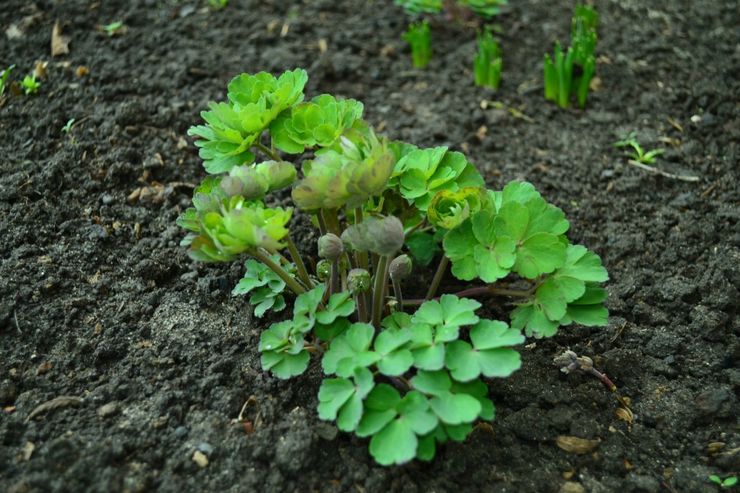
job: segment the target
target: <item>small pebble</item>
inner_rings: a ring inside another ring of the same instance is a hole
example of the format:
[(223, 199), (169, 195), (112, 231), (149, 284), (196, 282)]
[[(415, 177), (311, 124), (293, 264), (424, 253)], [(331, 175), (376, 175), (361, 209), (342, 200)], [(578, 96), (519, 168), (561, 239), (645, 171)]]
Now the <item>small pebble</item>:
[(192, 459), (199, 467), (204, 468), (208, 466), (209, 462), (207, 456), (201, 452), (197, 450), (193, 453)]
[(176, 438), (183, 438), (188, 434), (188, 430), (187, 428), (183, 426), (179, 426), (174, 430), (174, 434)]
[(213, 450), (213, 448), (209, 443), (205, 442), (202, 442), (198, 444), (197, 449), (199, 451), (207, 455), (208, 455), (212, 454)]
[(116, 401), (112, 401), (98, 408), (97, 413), (100, 417), (105, 418), (113, 416), (119, 412), (119, 403)]

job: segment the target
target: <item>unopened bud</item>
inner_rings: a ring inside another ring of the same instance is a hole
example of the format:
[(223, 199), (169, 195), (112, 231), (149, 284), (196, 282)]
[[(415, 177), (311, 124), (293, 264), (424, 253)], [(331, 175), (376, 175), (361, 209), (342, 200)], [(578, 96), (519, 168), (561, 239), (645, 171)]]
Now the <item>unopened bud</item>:
[(350, 292), (354, 294), (366, 292), (370, 290), (371, 286), (371, 277), (368, 271), (364, 269), (355, 268), (355, 269), (350, 270), (347, 276), (347, 282)]
[(328, 233), (319, 238), (318, 243), (318, 253), (319, 257), (332, 261), (338, 260), (344, 252), (344, 246), (342, 241), (336, 234)]
[(411, 274), (412, 268), (412, 262), (409, 256), (405, 254), (398, 256), (392, 260), (389, 266), (389, 274), (392, 280), (396, 281), (400, 281), (406, 278)]
[(370, 227), (369, 232), (375, 243), (375, 252), (380, 255), (387, 256), (392, 255), (402, 248), (405, 238), (403, 226), (400, 220), (394, 216), (387, 216)]
[(320, 281), (325, 281), (329, 278), (331, 271), (331, 263), (327, 260), (320, 260), (316, 266), (316, 272), (317, 276)]

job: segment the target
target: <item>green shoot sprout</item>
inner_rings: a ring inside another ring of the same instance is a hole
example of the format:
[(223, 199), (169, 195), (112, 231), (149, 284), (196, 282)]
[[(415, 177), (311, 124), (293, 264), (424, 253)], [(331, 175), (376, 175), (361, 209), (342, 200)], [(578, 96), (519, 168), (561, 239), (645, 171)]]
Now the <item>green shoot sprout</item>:
[(116, 21), (102, 26), (101, 28), (110, 38), (116, 35), (124, 33), (126, 27), (122, 21)]
[(632, 149), (632, 152), (628, 151), (624, 153), (626, 156), (639, 163), (644, 164), (651, 165), (655, 163), (656, 157), (664, 153), (664, 149), (660, 148), (647, 151), (644, 150), (637, 140), (635, 131), (633, 131), (624, 138), (614, 143), (614, 147), (622, 148), (623, 147), (628, 147)]
[(403, 7), (406, 12), (411, 15), (426, 14), (436, 14), (441, 12), (443, 8), (443, 0), (395, 0), (395, 4)]
[(15, 65), (11, 65), (0, 73), (0, 97), (3, 96), (7, 87), (7, 82), (13, 69), (15, 68)]
[(432, 53), (431, 46), (431, 35), (428, 21), (425, 20), (420, 22), (410, 24), (407, 31), (402, 38), (407, 41), (412, 51), (412, 63), (415, 68), (423, 69), (427, 66), (431, 58)]
[(563, 49), (559, 42), (555, 43), (554, 53), (552, 57), (547, 53), (544, 58), (544, 69), (545, 95), (546, 99), (556, 102), (561, 108), (567, 108), (572, 95), (575, 95), (580, 107), (585, 106), (590, 83), (594, 75), (596, 63), (594, 53), (596, 42), (596, 29), (598, 22), (598, 15), (592, 7), (580, 5), (576, 7), (572, 22), (571, 45), (567, 50)]
[(734, 487), (738, 482), (738, 478), (735, 476), (731, 476), (724, 479), (721, 478), (717, 475), (709, 475), (709, 480), (718, 485), (724, 489), (728, 489)]
[(474, 68), (475, 84), (478, 86), (486, 86), (494, 89), (498, 89), (501, 80), (502, 60), (501, 52), (498, 44), (493, 38), (490, 29), (485, 29), (478, 37), (478, 51), (474, 60)]
[(458, 4), (469, 9), (475, 14), (485, 19), (490, 19), (500, 13), (502, 6), (507, 5), (507, 0), (457, 0)]
[[(506, 378), (521, 367), (520, 347), (526, 336), (549, 337), (568, 324), (603, 326), (607, 320), (603, 283), (609, 278), (597, 254), (567, 240), (569, 224), (561, 210), (550, 204), (527, 182), (512, 182), (499, 191), (488, 190), (481, 175), (463, 154), (444, 147), (422, 148), (377, 134), (362, 117), (363, 105), (357, 101), (323, 94), (304, 103), (305, 71), (299, 68), (276, 77), (266, 73), (240, 75), (229, 82), (227, 101), (212, 104), (201, 114), (206, 123), (190, 128), (208, 175), (194, 191), (192, 205), (176, 221), (188, 232), (182, 243), (195, 261), (232, 262), (246, 257), (245, 272), (232, 294), (248, 296), (256, 317), (264, 317), (268, 311), (291, 313), (263, 330), (258, 341), (262, 368), (281, 380), (304, 374), (313, 357), (326, 375), (318, 390), (318, 414), (321, 420), (335, 421), (339, 429), (369, 440), (369, 454), (382, 466), (431, 459), (447, 441), (463, 442), (478, 421), (493, 421), (496, 409), (489, 397), (488, 379)], [(269, 195), (290, 188), (293, 205), (318, 227), (316, 248), (297, 248), (289, 228), (294, 209)], [(494, 296), (517, 301), (508, 321), (482, 318), (478, 298)], [(416, 271), (438, 260), (438, 265), (429, 289), (421, 293)], [(441, 282), (450, 267), (453, 276), (473, 286), (452, 294)]]
[(210, 7), (214, 10), (221, 10), (225, 8), (228, 4), (229, 0), (208, 0), (208, 3)]
[(60, 130), (64, 133), (69, 134), (75, 122), (75, 118), (70, 118), (66, 123)]
[(30, 75), (26, 75), (21, 82), (21, 86), (23, 89), (26, 95), (36, 94), (40, 88), (41, 84), (36, 78), (35, 73)]

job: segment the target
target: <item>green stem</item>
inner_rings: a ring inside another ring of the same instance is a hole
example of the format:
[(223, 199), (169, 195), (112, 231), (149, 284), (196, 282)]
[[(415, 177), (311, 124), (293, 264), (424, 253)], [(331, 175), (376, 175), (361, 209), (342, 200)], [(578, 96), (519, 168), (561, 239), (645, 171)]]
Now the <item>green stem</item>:
[(277, 153), (260, 142), (257, 142), (253, 145), (273, 161), (282, 161), (281, 157)]
[(391, 277), (394, 293), (396, 300), (395, 310), (403, 311), (403, 298), (401, 288), (401, 284), (399, 280)]
[(322, 211), (320, 211), (316, 213), (316, 215), (317, 221), (319, 225), (320, 235), (322, 236), (326, 234), (327, 232), (327, 228), (326, 223), (321, 212)]
[(299, 277), (308, 289), (312, 289), (314, 285), (310, 278), (304, 262), (297, 248), (289, 235), (287, 237), (287, 247), (289, 251), (291, 257), (296, 266)]
[[(367, 251), (358, 251), (355, 256), (357, 261), (358, 267), (367, 270), (369, 266), (368, 255)], [(363, 211), (361, 207), (357, 207), (355, 210), (355, 224), (360, 224), (363, 220)]]
[(341, 231), (338, 216), (338, 209), (321, 209), (320, 214), (322, 214), (327, 228), (327, 231), (341, 237)]
[(368, 320), (367, 306), (367, 302), (366, 297), (364, 292), (357, 292), (354, 296), (356, 306), (358, 321), (365, 324)]
[(335, 294), (335, 293), (339, 292), (339, 260), (334, 260), (331, 264), (330, 280), (329, 287), (329, 295)]
[(380, 256), (375, 274), (375, 279), (373, 295), (372, 325), (377, 329), (379, 329), (384, 305), (384, 293), (388, 275), (388, 268), (389, 256)]
[[(538, 285), (534, 285), (533, 287), (527, 290), (517, 290), (501, 288), (497, 288), (492, 286), (483, 286), (465, 289), (452, 294), (458, 297), (498, 296), (501, 296), (517, 298), (530, 298), (535, 292)], [(410, 299), (402, 302), (403, 305), (410, 306), (420, 305), (432, 298), (428, 298), (426, 299)]]
[(449, 259), (445, 256), (443, 256), (439, 264), (434, 276), (431, 284), (427, 292), (425, 299), (428, 300), (432, 299), (435, 295), (449, 264)]
[(279, 276), (293, 292), (297, 295), (305, 293), (306, 289), (292, 276), (276, 263), (264, 252), (258, 249), (255, 249), (249, 252), (251, 255), (264, 264)]

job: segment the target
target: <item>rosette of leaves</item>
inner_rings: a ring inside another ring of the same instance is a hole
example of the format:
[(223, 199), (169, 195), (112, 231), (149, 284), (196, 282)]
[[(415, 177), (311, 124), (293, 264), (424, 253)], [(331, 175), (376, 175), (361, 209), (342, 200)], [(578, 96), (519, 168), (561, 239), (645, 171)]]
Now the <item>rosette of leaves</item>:
[(305, 102), (295, 106), (288, 112), (276, 119), (270, 126), (270, 134), (274, 146), (283, 151), (290, 154), (298, 154), (304, 152), (306, 147), (328, 147), (335, 143), (342, 133), (362, 117), (363, 109), (362, 103), (352, 99), (338, 100), (327, 93), (314, 98), (309, 102)]
[[(287, 306), (283, 295), (286, 285), (284, 280), (279, 277), (276, 273), (264, 264), (254, 259), (248, 259), (245, 263), (245, 273), (243, 277), (232, 290), (232, 295), (237, 296), (251, 294), (249, 303), (254, 306), (254, 316), (261, 318), (269, 310), (276, 312), (282, 311)], [(295, 274), (295, 266), (291, 264), (283, 267), (290, 274)], [(280, 256), (275, 254), (271, 256), (273, 262), (280, 264)]]
[(512, 314), (512, 326), (524, 330), (528, 336), (547, 337), (554, 335), (560, 325), (568, 325), (574, 322), (589, 326), (603, 326), (607, 324), (608, 312), (603, 304), (607, 295), (606, 290), (598, 285), (608, 280), (608, 274), (597, 255), (580, 245), (567, 245), (565, 263), (554, 272), (546, 277), (538, 286), (532, 299), (516, 308)]
[(489, 283), (499, 280), (514, 272), (527, 279), (534, 279), (543, 274), (550, 273), (565, 264), (567, 239), (564, 235), (569, 225), (561, 210), (545, 201), (530, 183), (514, 182), (506, 186), (502, 192), (488, 194), (490, 199), (481, 210), (447, 233), (443, 243), (445, 252), (452, 263), (452, 273), (461, 280), (479, 279)]
[(237, 255), (260, 248), (273, 252), (284, 246), (282, 241), (288, 234), (287, 224), (292, 214), (292, 208), (268, 208), (259, 200), (247, 200), (240, 196), (228, 197), (220, 199), (223, 193), (212, 180), (210, 193), (194, 197), (195, 208), (187, 210), (177, 223), (196, 234), (189, 235), (182, 243), (190, 247), (189, 254), (194, 259), (208, 262), (233, 260)]
[(426, 211), (433, 197), (441, 190), (455, 191), (465, 187), (480, 187), (484, 185), (484, 181), (474, 166), (470, 164), (462, 153), (450, 151), (444, 146), (425, 149), (414, 148), (413, 146), (397, 146), (393, 149), (398, 153), (391, 180), (391, 186), (397, 189), (398, 193), (410, 203), (422, 211)]
[(487, 197), (483, 189), (478, 187), (464, 187), (457, 191), (441, 190), (435, 195), (430, 204), (427, 211), (427, 217), (430, 223), (436, 227), (449, 230), (458, 226), (473, 214), (479, 212), (483, 204), (487, 201)]
[(382, 193), (391, 174), (393, 166), (393, 155), (389, 150), (385, 139), (379, 139), (370, 127), (360, 126), (342, 136), (334, 146), (325, 149), (315, 159), (304, 163), (302, 169), (304, 177), (293, 189), (292, 197), (296, 205), (303, 210), (312, 211), (323, 209), (337, 209), (342, 207), (355, 208), (361, 206), (371, 197)]
[(303, 97), (303, 89), (307, 80), (307, 73), (302, 69), (284, 72), (278, 79), (265, 71), (254, 75), (243, 74), (233, 79), (228, 86), (228, 102), (210, 102), (208, 111), (201, 112), (201, 116), (206, 124), (191, 127), (187, 134), (201, 138), (195, 142), (200, 149), (199, 154), (204, 163), (205, 170), (212, 174), (227, 172), (235, 166), (253, 163), (255, 156), (251, 149), (257, 142), (261, 134), (281, 112), (302, 101)]

